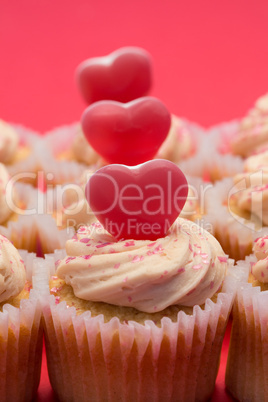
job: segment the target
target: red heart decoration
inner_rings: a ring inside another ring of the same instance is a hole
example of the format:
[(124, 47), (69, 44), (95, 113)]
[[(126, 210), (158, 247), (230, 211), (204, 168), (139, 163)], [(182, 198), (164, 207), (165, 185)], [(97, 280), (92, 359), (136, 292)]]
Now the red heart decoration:
[(188, 184), (184, 175), (177, 165), (167, 160), (162, 159), (149, 161), (134, 167), (130, 167), (123, 165), (108, 165), (100, 169), (93, 174), (86, 185), (85, 192), (86, 198), (94, 214), (108, 232), (112, 234), (115, 238), (153, 240), (164, 236), (169, 228), (180, 213), (185, 203), (188, 192)]
[(81, 63), (78, 67), (76, 72), (77, 82), (82, 95), (88, 104), (101, 100), (107, 99), (122, 102), (128, 102), (142, 96), (146, 95), (150, 90), (152, 78), (152, 69), (150, 56), (145, 50), (134, 47), (127, 47), (119, 49), (107, 56), (89, 59)]
[(153, 158), (168, 134), (171, 122), (170, 113), (162, 102), (155, 98), (151, 97), (143, 97), (128, 103), (123, 104), (115, 101), (99, 101), (88, 107), (83, 114), (81, 121), (84, 134), (91, 146), (109, 163), (117, 163), (131, 165), (136, 165)]

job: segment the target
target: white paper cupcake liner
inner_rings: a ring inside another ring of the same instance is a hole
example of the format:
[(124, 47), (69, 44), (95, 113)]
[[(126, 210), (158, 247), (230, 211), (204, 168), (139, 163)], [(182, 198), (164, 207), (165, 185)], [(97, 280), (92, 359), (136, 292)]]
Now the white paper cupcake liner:
[(5, 304), (1, 313), (0, 311), (0, 335), (1, 343), (0, 347), (1, 351), (0, 356), (0, 400), (4, 402), (8, 401), (21, 402), (32, 401), (36, 393), (39, 384), (41, 368), (43, 337), (43, 331), (41, 325), (41, 307), (35, 284), (39, 281), (36, 269), (38, 264), (42, 263), (41, 259), (38, 259), (34, 256), (22, 250), (21, 255), (25, 263), (27, 279), (33, 281), (33, 287), (30, 291), (29, 299), (21, 300), (19, 309), (9, 304)]
[(36, 216), (35, 220), (37, 232), (38, 239), (42, 255), (44, 254), (53, 253), (57, 249), (62, 249), (65, 247), (66, 241), (74, 236), (75, 232), (73, 227), (69, 227), (65, 229), (60, 229), (57, 225), (55, 220), (52, 216), (47, 214), (46, 214)]
[(44, 175), (44, 181), (49, 186), (53, 186), (57, 184), (77, 182), (85, 169), (85, 165), (74, 161), (57, 160), (57, 156), (61, 153), (69, 150), (74, 138), (77, 133), (78, 123), (73, 124), (60, 127), (44, 134), (36, 150), (36, 154), (41, 166), (41, 169)]
[[(151, 321), (147, 321), (143, 324), (132, 321), (122, 324), (116, 316), (106, 323), (102, 315), (92, 317), (89, 311), (78, 316), (74, 307), (67, 307), (65, 302), (58, 303), (54, 296), (48, 296), (47, 286), (43, 293), (42, 300), (45, 329), (49, 376), (53, 388), (60, 401), (84, 401), (88, 400), (101, 401), (107, 400), (116, 401), (142, 400), (147, 401), (166, 401), (177, 400), (184, 401), (207, 400), (213, 392), (219, 361), (222, 341), (237, 285), (243, 275), (239, 268), (233, 268), (232, 261), (221, 292), (218, 296), (216, 304), (208, 299), (203, 310), (196, 305), (192, 315), (186, 315), (183, 311), (179, 312), (176, 322), (172, 322), (168, 317), (162, 318), (160, 328)], [(53, 255), (49, 256), (47, 271), (53, 274)], [(57, 260), (59, 255), (55, 255), (54, 260)]]
[(37, 249), (37, 235), (36, 216), (32, 215), (33, 216), (20, 215), (16, 221), (9, 221), (6, 226), (0, 226), (0, 234), (5, 236), (13, 243), (15, 247), (27, 250), (34, 253)]
[[(227, 388), (235, 398), (241, 401), (268, 401), (268, 365), (267, 361), (268, 347), (267, 325), (268, 321), (268, 291), (261, 291), (259, 287), (252, 287), (252, 284), (247, 283), (238, 287), (237, 297), (235, 301), (233, 315), (233, 322), (229, 352), (226, 373), (226, 384)], [(256, 262), (255, 256), (251, 255), (244, 261), (239, 261), (239, 265), (249, 273), (251, 269), (252, 264)]]
[(267, 235), (268, 233), (268, 227), (264, 226), (260, 228), (256, 229), (255, 224), (233, 213), (228, 207), (228, 198), (235, 190), (232, 178), (227, 178), (218, 182), (217, 182), (211, 191), (210, 196), (207, 200), (207, 214), (203, 217), (205, 225), (210, 225), (212, 232), (218, 240), (226, 253), (232, 258), (236, 260), (241, 260), (243, 259), (252, 252), (252, 246), (256, 238)]

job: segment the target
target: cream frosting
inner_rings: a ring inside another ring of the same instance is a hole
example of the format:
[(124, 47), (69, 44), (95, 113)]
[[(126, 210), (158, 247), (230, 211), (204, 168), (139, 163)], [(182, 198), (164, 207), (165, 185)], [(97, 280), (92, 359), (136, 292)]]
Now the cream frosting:
[(209, 233), (197, 225), (185, 219), (178, 218), (166, 236), (155, 241), (145, 240), (123, 240), (117, 241), (97, 222), (88, 227), (82, 227), (74, 238), (66, 243), (67, 258), (59, 262), (56, 275), (72, 287), (75, 295), (82, 299), (122, 306), (129, 306), (145, 312), (155, 312), (160, 311), (171, 305), (191, 306), (203, 304), (207, 298), (212, 297), (219, 289), (224, 279), (227, 267), (227, 258), (217, 240)]
[[(12, 213), (12, 209), (8, 206), (6, 195), (6, 188), (10, 178), (7, 170), (5, 166), (1, 163), (0, 164), (0, 224), (6, 222)], [(12, 193), (13, 200), (14, 202), (14, 197), (16, 197), (16, 193), (11, 185), (10, 190), (13, 189), (13, 195)]]
[(266, 94), (259, 98), (256, 102), (253, 109), (251, 109), (246, 117), (241, 120), (238, 131), (231, 143), (231, 148), (233, 153), (245, 157), (265, 150), (268, 146), (268, 94)]
[(18, 146), (18, 142), (19, 142), (17, 133), (16, 132), (11, 125), (10, 125), (2, 120), (0, 120), (0, 162), (5, 163), (10, 163), (13, 158), (17, 150)]
[(173, 162), (177, 162), (190, 156), (193, 152), (193, 146), (194, 142), (191, 135), (190, 131), (186, 124), (180, 119), (172, 114), (171, 126), (170, 130), (165, 140), (161, 146), (155, 158), (161, 158), (169, 160)]
[(234, 177), (234, 183), (240, 190), (233, 195), (233, 199), (238, 208), (242, 211), (245, 211), (251, 214), (251, 219), (254, 220), (254, 216), (258, 218), (258, 220), (268, 226), (268, 151), (264, 152), (247, 158), (244, 165), (244, 173), (239, 174)]
[(252, 273), (254, 277), (258, 280), (263, 283), (268, 283), (268, 236), (263, 237), (259, 238), (255, 241), (253, 248), (254, 253), (258, 261), (252, 266)]
[(11, 297), (17, 296), (22, 290), (25, 284), (26, 277), (24, 264), (17, 250), (8, 239), (1, 235), (0, 236), (0, 302), (6, 301)]

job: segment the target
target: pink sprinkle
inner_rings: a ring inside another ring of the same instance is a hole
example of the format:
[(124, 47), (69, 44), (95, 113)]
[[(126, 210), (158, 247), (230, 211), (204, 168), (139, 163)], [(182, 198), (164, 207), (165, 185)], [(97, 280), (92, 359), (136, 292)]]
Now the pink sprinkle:
[(143, 259), (144, 261), (144, 257), (142, 256), (134, 256), (131, 262), (133, 263), (142, 261)]
[(185, 272), (185, 268), (183, 267), (181, 268), (179, 268), (177, 272), (180, 274), (181, 273)]
[(157, 242), (153, 242), (149, 244), (148, 243), (147, 247), (153, 247), (156, 243)]
[(86, 230), (85, 227), (81, 227), (81, 229), (80, 227), (78, 232), (82, 232)]
[(154, 250), (154, 252), (164, 251), (163, 250), (163, 249), (162, 245), (157, 246)]
[(109, 252), (111, 253), (115, 253), (116, 252), (114, 248), (110, 248)]
[(218, 256), (218, 260), (222, 263), (225, 262), (227, 262), (227, 257), (225, 256)]
[(114, 268), (117, 269), (120, 267), (120, 263), (118, 263), (114, 265)]
[(55, 263), (55, 267), (56, 267), (60, 264), (61, 260), (57, 260)]
[(192, 253), (193, 251), (192, 246), (190, 242), (189, 244), (189, 249)]
[(151, 250), (149, 250), (146, 254), (149, 256), (153, 255), (155, 253)]
[(262, 270), (261, 275), (263, 278), (264, 276), (264, 272)]
[(125, 277), (123, 280), (123, 282), (127, 282), (128, 278), (129, 277)]
[(126, 247), (135, 246), (135, 241), (132, 240), (127, 242), (123, 245)]
[(128, 301), (131, 302), (132, 302), (132, 297), (130, 296), (128, 296)]
[(61, 297), (57, 296), (55, 298), (55, 304), (59, 304), (60, 302), (60, 298)]
[(103, 243), (96, 246), (96, 248), (101, 248), (106, 246), (112, 243), (108, 242), (105, 242), (107, 243)]
[(211, 281), (210, 285), (210, 289), (212, 289), (214, 286), (214, 281)]
[(75, 259), (77, 257), (71, 257), (71, 256), (67, 258), (65, 262), (66, 262), (67, 265), (70, 261), (71, 261)]
[(195, 266), (194, 264), (192, 268), (195, 270), (198, 270), (202, 268), (203, 267), (202, 264), (195, 264)]
[(85, 255), (81, 257), (86, 260), (87, 260), (91, 258), (93, 256), (91, 255)]
[(79, 241), (83, 243), (87, 243), (91, 240), (88, 238), (83, 238)]
[(51, 288), (51, 292), (54, 293), (56, 293), (59, 289), (60, 291), (60, 289), (56, 287), (52, 287), (54, 288)]

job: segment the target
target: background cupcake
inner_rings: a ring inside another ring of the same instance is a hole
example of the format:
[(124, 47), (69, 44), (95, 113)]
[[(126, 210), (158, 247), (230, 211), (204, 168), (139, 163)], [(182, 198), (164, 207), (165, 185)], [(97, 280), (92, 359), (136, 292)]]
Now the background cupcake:
[(32, 401), (39, 385), (42, 354), (42, 338), (43, 332), (41, 326), (41, 309), (38, 300), (37, 290), (39, 281), (35, 270), (38, 264), (43, 263), (38, 258), (34, 260), (34, 256), (26, 252), (22, 252), (25, 263), (25, 267), (23, 262), (22, 257), (11, 243), (4, 237), (0, 235), (1, 251), (0, 261), (1, 271), (0, 326), (1, 348), (0, 360), (1, 378), (0, 397), (1, 401)]
[(267, 237), (257, 239), (254, 245), (253, 250), (255, 255), (248, 256), (245, 261), (239, 261), (238, 265), (244, 270), (248, 283), (240, 286), (238, 291), (236, 300), (234, 305), (232, 330), (226, 372), (226, 386), (230, 393), (237, 399), (243, 401), (265, 401), (267, 396), (267, 386), (268, 370), (266, 361), (266, 357), (268, 348), (267, 329), (268, 310), (267, 307), (268, 286), (267, 273)]
[(0, 162), (4, 164), (12, 177), (15, 176), (17, 181), (19, 180), (33, 185), (37, 185), (38, 177), (38, 171), (40, 166), (36, 154), (38, 148), (39, 138), (38, 134), (22, 126), (7, 123), (0, 119)]

